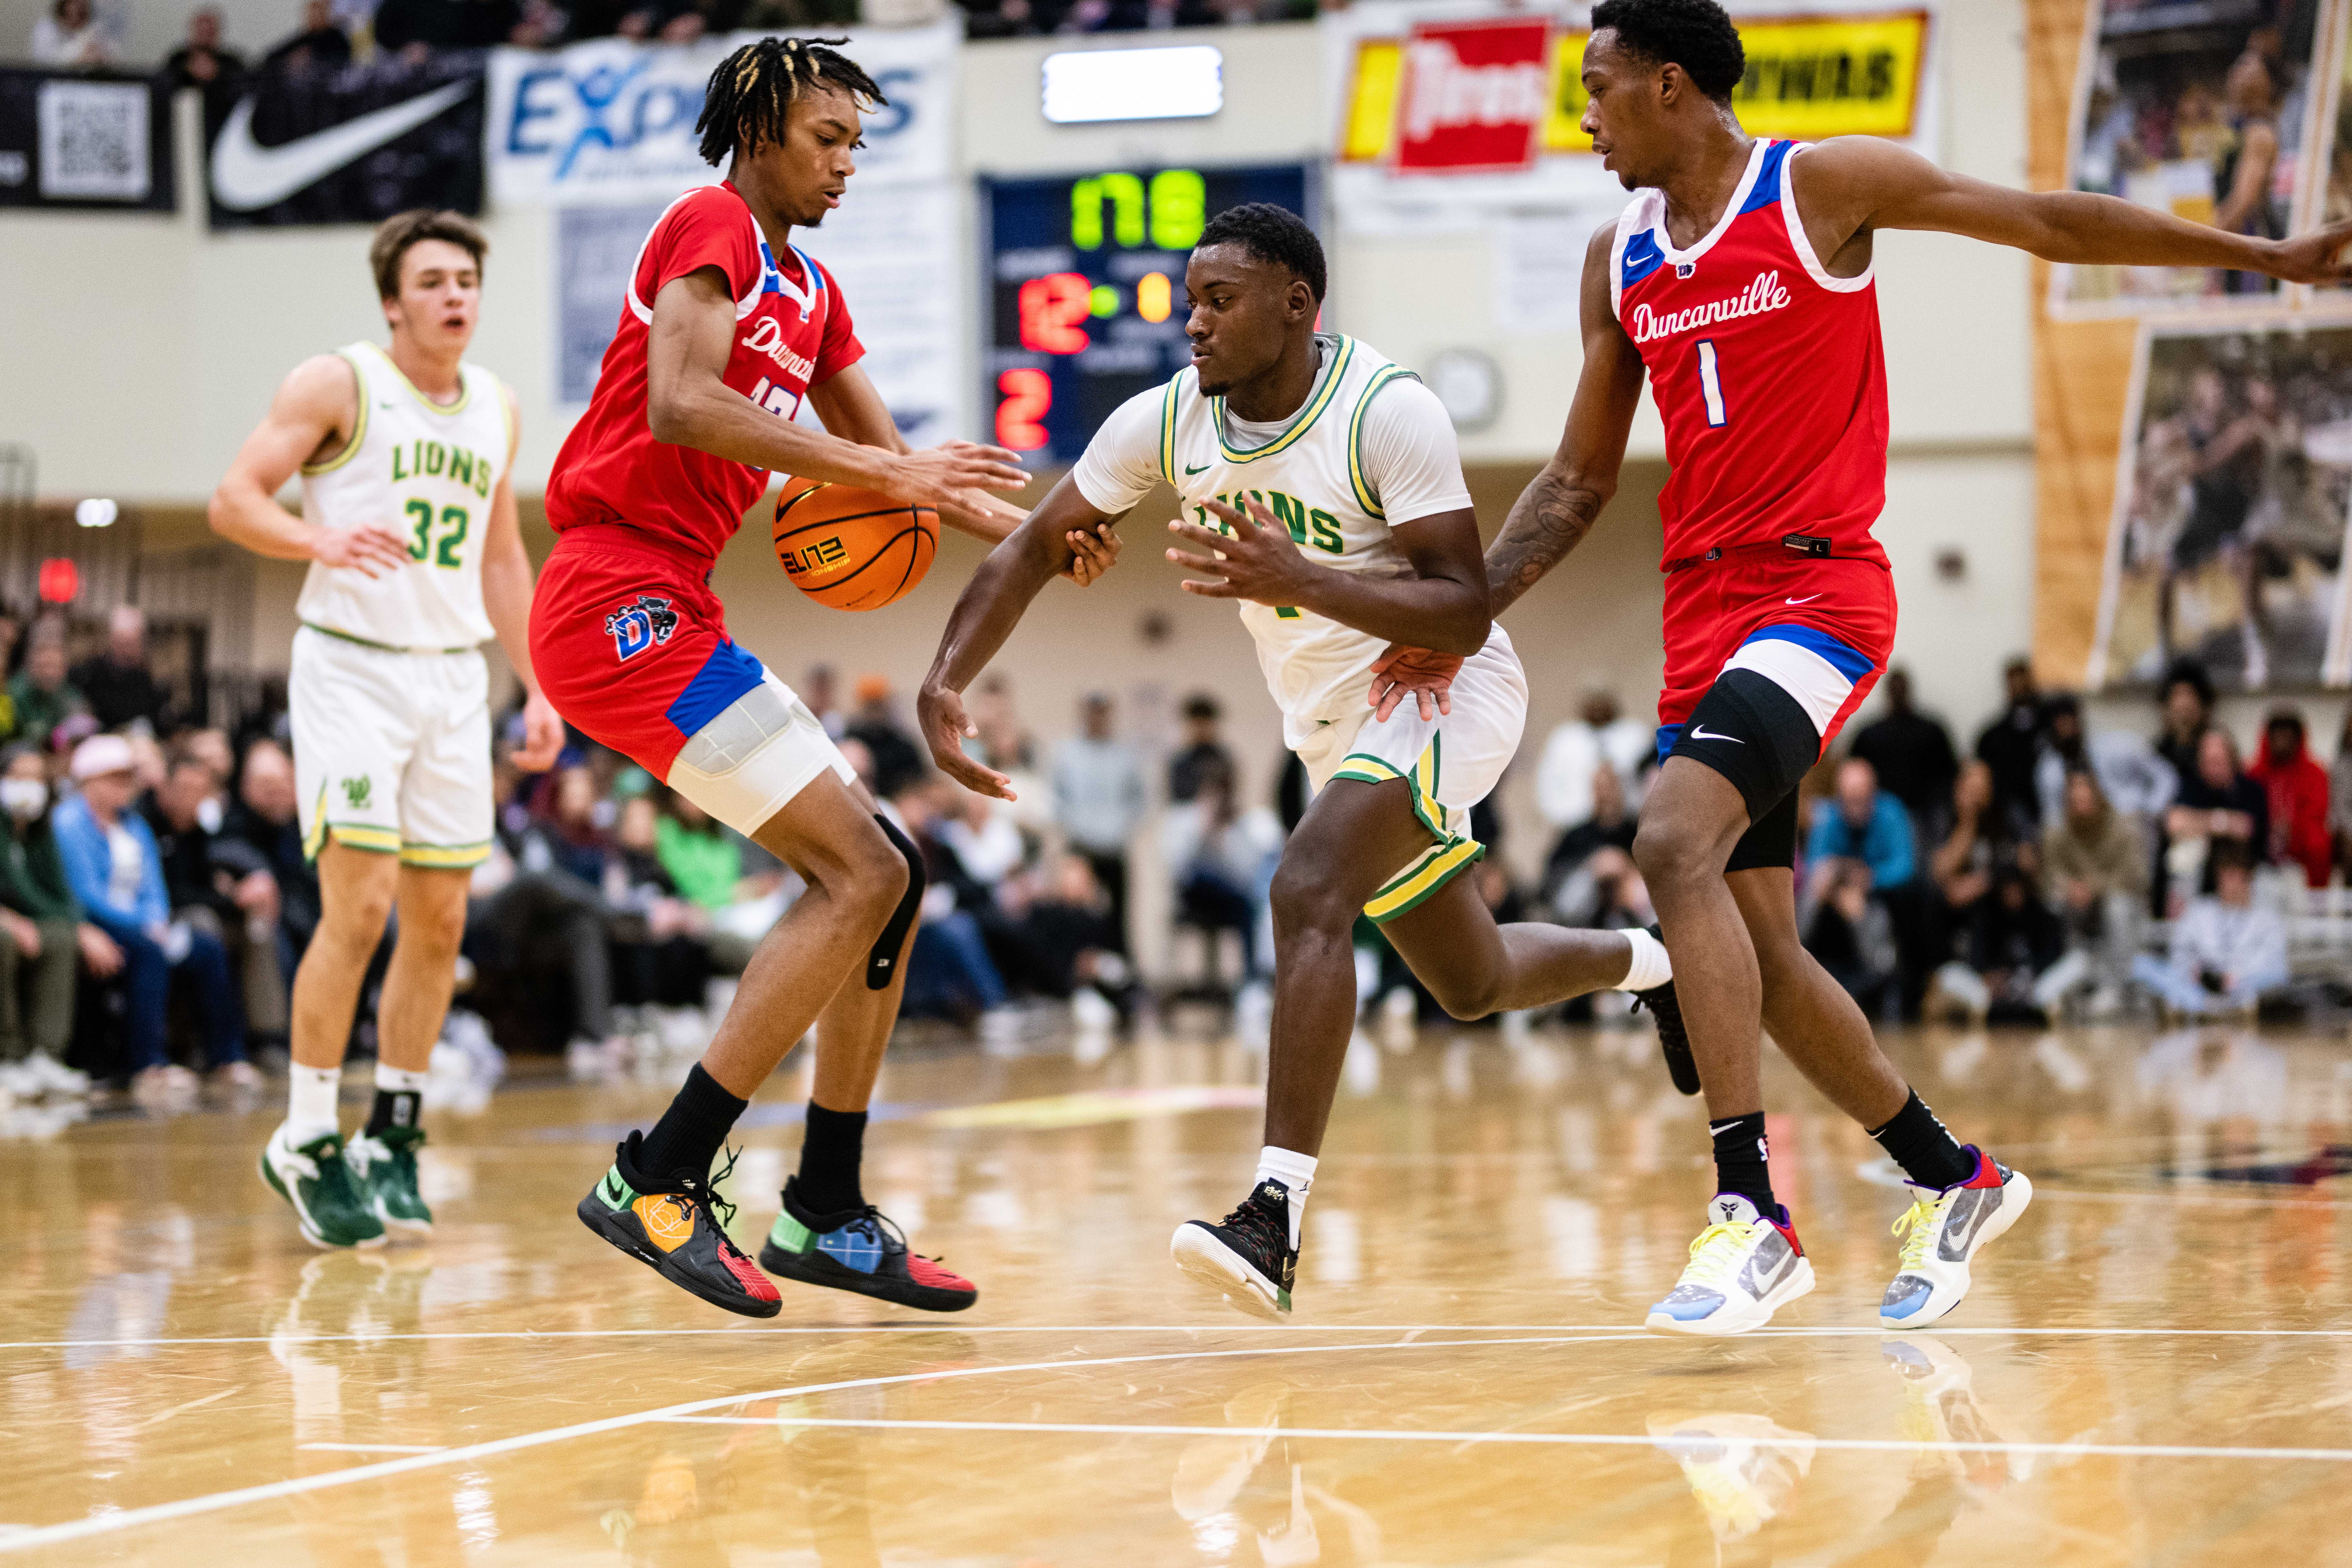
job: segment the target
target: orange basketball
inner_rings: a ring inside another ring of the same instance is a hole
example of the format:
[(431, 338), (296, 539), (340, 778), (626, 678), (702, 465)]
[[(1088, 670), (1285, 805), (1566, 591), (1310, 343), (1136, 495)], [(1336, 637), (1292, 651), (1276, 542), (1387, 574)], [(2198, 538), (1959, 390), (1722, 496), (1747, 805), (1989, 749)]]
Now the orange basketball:
[(905, 503), (869, 490), (827, 483), (790, 479), (780, 496), (771, 533), (778, 557), (793, 584), (810, 598), (831, 608), (866, 612), (894, 604), (921, 582), (938, 550), (939, 521), (935, 510)]

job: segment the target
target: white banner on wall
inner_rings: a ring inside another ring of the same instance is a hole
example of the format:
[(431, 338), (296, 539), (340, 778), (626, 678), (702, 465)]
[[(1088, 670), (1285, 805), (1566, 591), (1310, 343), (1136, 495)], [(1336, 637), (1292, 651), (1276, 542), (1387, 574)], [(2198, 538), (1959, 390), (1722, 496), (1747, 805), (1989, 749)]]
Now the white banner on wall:
[[(709, 72), (730, 49), (762, 35), (748, 33), (720, 37), (688, 46), (655, 46), (608, 38), (548, 52), (499, 49), (491, 53), (486, 148), (493, 202), (562, 204), (667, 202), (689, 186), (717, 182), (721, 173), (702, 163), (693, 129)], [(856, 188), (949, 178), (959, 26), (948, 21), (922, 28), (856, 30), (842, 49), (870, 72), (890, 102), (867, 117)]]
[[(1515, 8), (1503, 0), (1362, 0), (1319, 16), (1327, 79), (1339, 117), (1330, 185), (1332, 210), (1345, 232), (1392, 236), (1486, 231), (1512, 212), (1575, 216), (1586, 231), (1629, 199), (1576, 127), (1583, 108), (1580, 68), (1591, 6), (1574, 3)], [(1735, 95), (1735, 107), (1752, 133), (1808, 138), (1858, 132), (1884, 135), (1934, 158), (1940, 140), (1938, 19), (1944, 0), (1725, 0), (1741, 30), (1750, 70)], [(1546, 99), (1534, 127), (1537, 154), (1525, 170), (1399, 168), (1399, 124), (1423, 137), (1456, 120), (1490, 121), (1503, 97), (1477, 79), (1505, 68), (1481, 64), (1464, 52), (1464, 23), (1551, 16)]]
[[(562, 205), (554, 258), (556, 384), (566, 405), (584, 405), (618, 320), (628, 271), (651, 225), (680, 191), (722, 176), (700, 161), (692, 130), (709, 72), (729, 49), (754, 34), (699, 45), (665, 47), (604, 40), (550, 53), (498, 50), (490, 64), (489, 181), (495, 201)], [(966, 289), (954, 267), (962, 249), (950, 148), (958, 26), (856, 32), (843, 49), (873, 74), (891, 103), (867, 118), (857, 170), (842, 205), (818, 227), (795, 230), (793, 237), (838, 278), (866, 356), (863, 364), (910, 444), (929, 445), (964, 432), (961, 361)]]

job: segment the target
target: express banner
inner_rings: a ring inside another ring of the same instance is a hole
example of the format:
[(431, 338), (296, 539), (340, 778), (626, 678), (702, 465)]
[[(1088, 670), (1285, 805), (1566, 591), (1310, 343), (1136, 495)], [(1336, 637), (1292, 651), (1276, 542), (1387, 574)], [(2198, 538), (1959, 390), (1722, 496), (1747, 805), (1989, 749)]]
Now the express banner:
[[(488, 154), (492, 195), (500, 203), (625, 204), (668, 200), (690, 186), (716, 182), (721, 173), (702, 162), (693, 130), (710, 70), (733, 48), (761, 34), (721, 36), (689, 46), (656, 46), (608, 38), (552, 51), (495, 50), (490, 58)], [(841, 48), (873, 75), (889, 102), (866, 119), (856, 181), (861, 187), (949, 178), (956, 55), (961, 37), (960, 24), (950, 21), (922, 28), (855, 31)]]
[[(1340, 111), (1332, 182), (1335, 214), (1354, 232), (1428, 232), (1431, 226), (1483, 227), (1507, 213), (1614, 209), (1625, 200), (1622, 186), (1601, 168), (1579, 124), (1586, 105), (1580, 76), (1590, 7), (1574, 5), (1557, 17), (1530, 16), (1494, 0), (1370, 0), (1321, 15), (1326, 66)], [(1750, 134), (1816, 139), (1839, 134), (1885, 135), (1933, 157), (1937, 149), (1936, 12), (1941, 0), (1727, 0), (1747, 52), (1747, 72), (1733, 104)]]
[(0, 68), (0, 206), (41, 206), (76, 209), (173, 210), (176, 202), (169, 90), (160, 79), (110, 79), (36, 69)]
[(479, 52), (443, 51), (416, 66), (381, 56), (376, 64), (315, 73), (263, 71), (238, 96), (223, 99), (208, 110), (207, 165), (211, 222), (214, 228), (375, 222), (404, 210), (426, 205), (476, 215), (483, 205), (483, 57)]

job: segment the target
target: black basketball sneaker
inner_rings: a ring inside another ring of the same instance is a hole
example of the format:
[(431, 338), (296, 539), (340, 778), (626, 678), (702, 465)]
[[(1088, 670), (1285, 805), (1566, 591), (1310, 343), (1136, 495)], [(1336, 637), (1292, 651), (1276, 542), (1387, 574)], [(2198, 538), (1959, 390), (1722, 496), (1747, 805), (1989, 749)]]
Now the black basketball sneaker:
[(1260, 1181), (1249, 1197), (1218, 1224), (1191, 1220), (1179, 1227), (1171, 1239), (1171, 1256), (1187, 1275), (1214, 1289), (1234, 1306), (1257, 1317), (1277, 1320), (1290, 1311), (1298, 1250), (1290, 1239), (1288, 1193), (1284, 1184), (1270, 1177)]
[[(1684, 1096), (1697, 1096), (1702, 1087), (1690, 1046), (1672, 978), (1658, 986), (1633, 993), (1635, 1009), (1647, 1008), (1654, 1018), (1662, 1050), (1674, 1085)], [(1655, 923), (1647, 928), (1650, 935), (1662, 941), (1662, 929)]]
[(716, 1175), (684, 1171), (658, 1178), (638, 1168), (642, 1134), (633, 1131), (602, 1180), (578, 1203), (576, 1213), (584, 1225), (619, 1249), (646, 1264), (673, 1283), (716, 1306), (745, 1316), (770, 1318), (781, 1311), (781, 1297), (775, 1287), (733, 1243), (725, 1229), (735, 1205), (716, 1195), (715, 1188), (733, 1167), (732, 1156)]
[(761, 1266), (772, 1274), (803, 1282), (845, 1290), (921, 1310), (949, 1312), (966, 1310), (977, 1300), (976, 1287), (930, 1258), (913, 1254), (897, 1225), (870, 1205), (830, 1215), (814, 1213), (800, 1202), (796, 1177), (789, 1178), (782, 1194), (782, 1208), (758, 1256)]

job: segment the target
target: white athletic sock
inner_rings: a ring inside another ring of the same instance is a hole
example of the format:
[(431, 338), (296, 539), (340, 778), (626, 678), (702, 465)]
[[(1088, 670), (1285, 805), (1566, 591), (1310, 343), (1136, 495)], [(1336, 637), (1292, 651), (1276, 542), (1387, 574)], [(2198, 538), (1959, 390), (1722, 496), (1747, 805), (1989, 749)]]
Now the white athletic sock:
[(338, 1099), (341, 1077), (341, 1067), (327, 1068), (307, 1068), (298, 1063), (289, 1066), (289, 1110), (285, 1126), (288, 1142), (297, 1146), (339, 1130)]
[(1317, 1158), (1270, 1145), (1262, 1147), (1254, 1183), (1270, 1178), (1282, 1184), (1288, 1193), (1289, 1244), (1295, 1248), (1298, 1246), (1303, 1213), (1318, 1163)]
[(426, 1086), (429, 1073), (419, 1070), (415, 1071), (394, 1068), (380, 1061), (375, 1069), (375, 1089), (391, 1092), (422, 1092)]
[(1664, 984), (1673, 977), (1672, 964), (1664, 945), (1645, 929), (1626, 929), (1618, 933), (1629, 940), (1632, 949), (1631, 963), (1626, 976), (1612, 988), (1627, 992), (1647, 990)]

